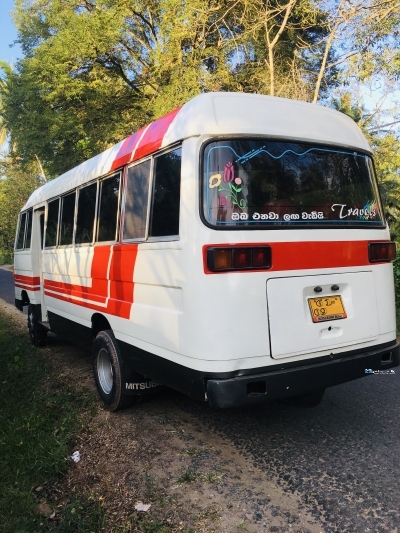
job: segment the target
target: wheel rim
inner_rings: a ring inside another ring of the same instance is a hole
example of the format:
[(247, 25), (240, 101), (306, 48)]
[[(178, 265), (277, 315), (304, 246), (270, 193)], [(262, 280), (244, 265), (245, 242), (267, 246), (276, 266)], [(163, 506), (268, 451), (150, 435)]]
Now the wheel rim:
[(105, 349), (101, 349), (98, 355), (97, 362), (97, 369), (99, 382), (102, 389), (106, 394), (110, 394), (113, 384), (113, 373), (111, 361), (108, 353)]

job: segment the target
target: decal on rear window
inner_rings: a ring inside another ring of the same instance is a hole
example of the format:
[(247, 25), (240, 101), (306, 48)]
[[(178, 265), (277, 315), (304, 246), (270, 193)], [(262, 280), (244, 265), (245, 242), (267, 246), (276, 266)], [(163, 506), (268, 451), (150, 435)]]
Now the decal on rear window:
[(208, 223), (215, 226), (238, 225), (247, 227), (312, 225), (373, 226), (382, 226), (383, 220), (372, 160), (368, 155), (359, 152), (333, 147), (288, 142), (253, 139), (233, 139), (211, 142), (205, 146), (203, 164), (203, 214)]

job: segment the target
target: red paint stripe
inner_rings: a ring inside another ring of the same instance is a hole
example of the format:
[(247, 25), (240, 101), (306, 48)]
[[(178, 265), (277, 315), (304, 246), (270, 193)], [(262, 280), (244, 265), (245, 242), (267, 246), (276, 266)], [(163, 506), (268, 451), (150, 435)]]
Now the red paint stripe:
[(16, 282), (15, 284), (15, 288), (16, 287), (27, 290), (35, 292), (40, 290), (40, 285), (38, 286), (24, 285)]
[(170, 125), (181, 108), (177, 108), (166, 115), (150, 124), (142, 139), (140, 141), (133, 158), (134, 161), (138, 160), (156, 151), (161, 147), (163, 139)]
[(156, 151), (161, 147), (163, 139), (170, 125), (181, 108), (177, 108), (166, 115), (155, 121), (150, 124), (142, 138), (141, 137), (145, 128), (141, 129), (125, 139), (112, 164), (111, 170), (114, 170), (148, 155)]
[[(92, 286), (88, 287), (49, 280), (45, 280), (45, 292), (47, 296), (105, 313), (125, 318), (129, 318), (134, 296), (134, 287), (133, 278), (138, 248), (138, 244), (118, 245), (113, 247), (113, 254), (108, 279), (107, 274), (111, 246), (95, 246), (91, 272)], [(75, 300), (73, 296), (89, 300), (91, 302), (83, 302)], [(106, 308), (95, 304), (107, 302), (107, 296), (109, 297)], [(110, 293), (108, 296), (108, 288), (110, 284)], [(48, 291), (56, 291), (54, 293)]]
[(34, 277), (16, 274), (14, 274), (14, 278), (15, 282), (19, 282), (24, 284), (27, 285), (33, 286), (40, 285), (40, 277), (36, 276)]
[(114, 170), (128, 164), (131, 160), (132, 153), (136, 146), (145, 128), (143, 128), (136, 132), (124, 140), (122, 145), (115, 159), (112, 164), (111, 170)]
[[(349, 267), (362, 266), (371, 266), (368, 256), (368, 245), (370, 241), (313, 241), (291, 242), (265, 243), (244, 243), (207, 245), (203, 247), (203, 256), (204, 270), (206, 274), (216, 274), (207, 269), (207, 249), (213, 247), (222, 247), (233, 246), (242, 247), (267, 245), (271, 247), (272, 253), (272, 267), (267, 271), (284, 271)], [(255, 271), (239, 271), (239, 273), (247, 273)], [(217, 273), (218, 274), (225, 274), (225, 272)]]

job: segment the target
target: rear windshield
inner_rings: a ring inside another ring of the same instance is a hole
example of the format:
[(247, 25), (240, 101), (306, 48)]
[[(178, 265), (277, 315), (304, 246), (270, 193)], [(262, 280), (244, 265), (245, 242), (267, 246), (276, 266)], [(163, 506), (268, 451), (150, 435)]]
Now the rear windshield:
[(208, 143), (204, 149), (203, 164), (203, 212), (206, 222), (210, 225), (220, 227), (226, 226), (252, 228), (287, 226), (296, 227), (300, 226), (317, 227), (333, 226), (356, 227), (382, 227), (383, 220), (372, 160), (368, 155), (348, 149), (318, 145), (257, 139), (226, 139)]

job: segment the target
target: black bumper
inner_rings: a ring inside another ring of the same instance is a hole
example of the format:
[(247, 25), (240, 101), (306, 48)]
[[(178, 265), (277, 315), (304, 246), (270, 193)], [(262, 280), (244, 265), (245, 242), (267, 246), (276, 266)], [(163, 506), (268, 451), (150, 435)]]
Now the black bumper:
[(244, 405), (252, 405), (266, 401), (291, 397), (322, 389), (367, 376), (373, 372), (370, 371), (386, 370), (400, 365), (400, 356), (399, 343), (394, 343), (383, 348), (370, 350), (352, 355), (344, 353), (332, 360), (288, 368), (282, 368), (258, 374), (241, 376), (229, 379), (208, 379), (207, 384), (207, 394), (210, 405), (217, 408), (226, 408)]

